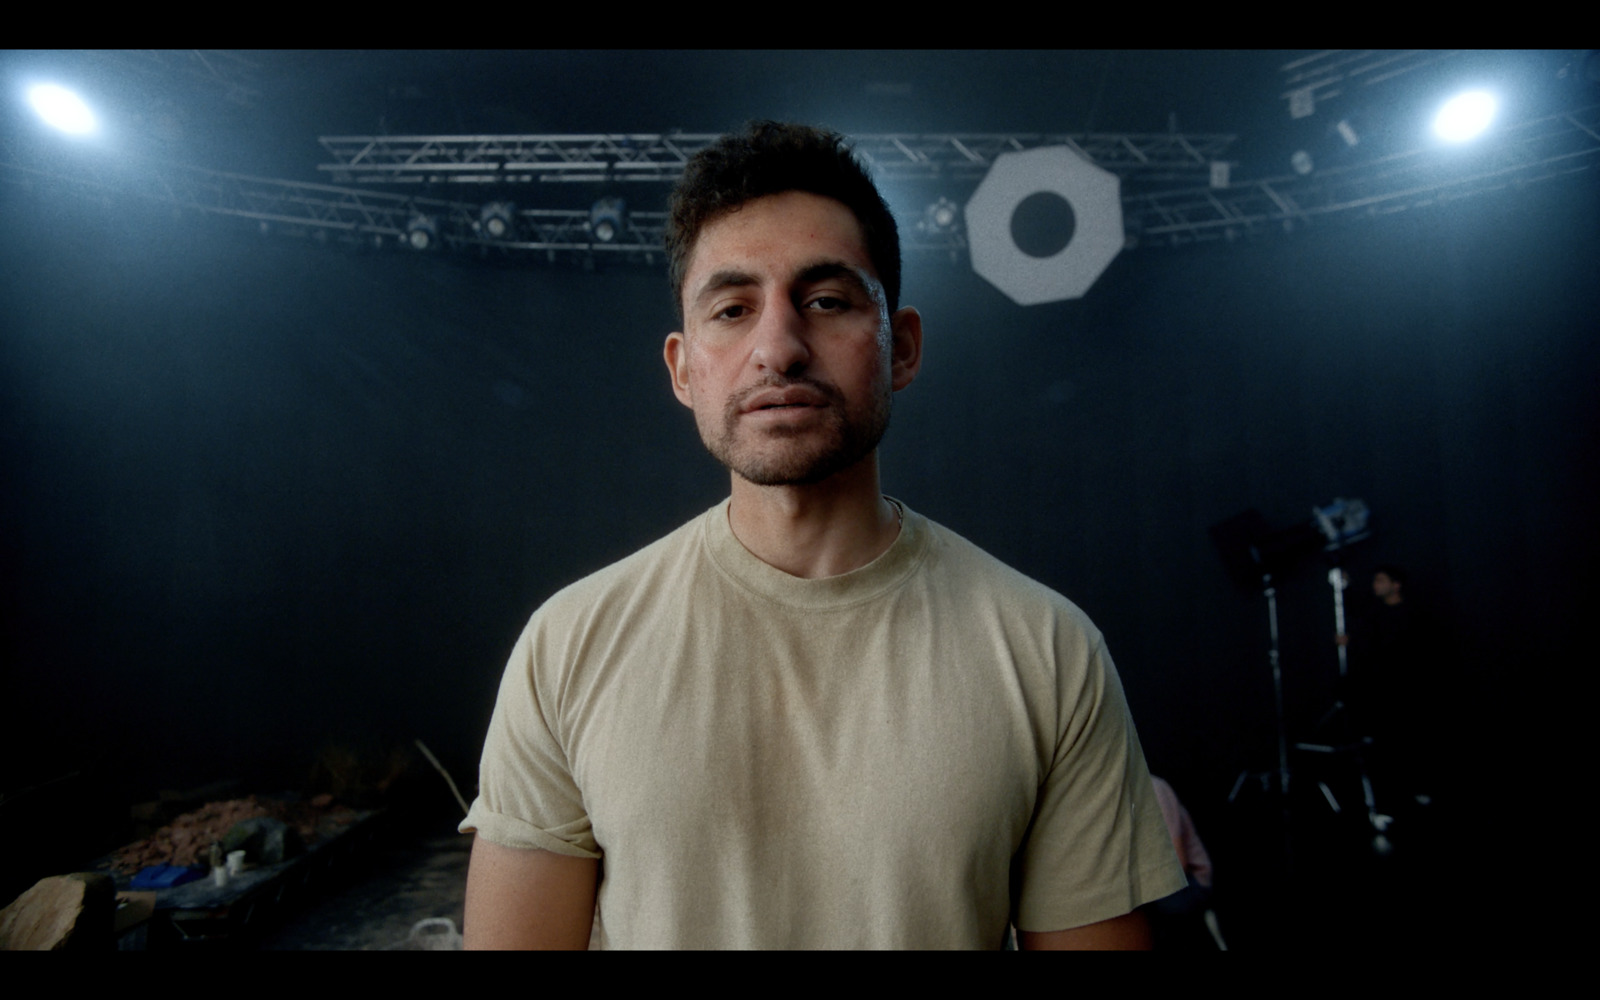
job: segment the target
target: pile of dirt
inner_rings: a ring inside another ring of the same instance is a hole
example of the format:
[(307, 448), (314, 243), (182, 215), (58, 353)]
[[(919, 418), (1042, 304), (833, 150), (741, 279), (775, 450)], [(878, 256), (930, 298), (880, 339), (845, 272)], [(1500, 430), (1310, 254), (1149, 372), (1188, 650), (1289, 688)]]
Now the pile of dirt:
[(148, 837), (115, 851), (111, 859), (111, 869), (120, 874), (131, 874), (152, 865), (203, 866), (209, 863), (209, 850), (213, 843), (220, 843), (235, 824), (248, 819), (266, 817), (280, 820), (296, 831), (308, 846), (346, 826), (356, 818), (355, 810), (335, 803), (331, 795), (320, 795), (306, 802), (291, 803), (252, 795), (245, 798), (207, 803), (194, 811), (181, 815)]

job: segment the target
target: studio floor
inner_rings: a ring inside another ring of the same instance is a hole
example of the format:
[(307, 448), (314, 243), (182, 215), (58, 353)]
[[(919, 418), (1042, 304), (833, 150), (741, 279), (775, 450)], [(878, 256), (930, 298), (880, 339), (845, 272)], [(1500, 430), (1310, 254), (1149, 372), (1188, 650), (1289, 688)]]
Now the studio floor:
[(358, 951), (447, 950), (459, 947), (471, 837), (454, 832), (452, 820), (424, 824), (383, 839), (363, 865), (288, 915), (259, 941), (260, 950)]

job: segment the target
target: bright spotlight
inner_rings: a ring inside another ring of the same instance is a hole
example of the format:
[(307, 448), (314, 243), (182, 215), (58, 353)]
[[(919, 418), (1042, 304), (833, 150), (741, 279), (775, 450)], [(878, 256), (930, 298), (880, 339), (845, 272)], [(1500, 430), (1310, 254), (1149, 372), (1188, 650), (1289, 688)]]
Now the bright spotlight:
[(491, 239), (500, 240), (513, 236), (515, 213), (515, 206), (508, 202), (494, 202), (483, 205), (480, 211), (480, 217), (477, 228)]
[(71, 134), (86, 134), (95, 130), (96, 124), (94, 115), (78, 95), (60, 86), (52, 84), (38, 84), (28, 90), (28, 98), (37, 113), (51, 126)]
[(960, 217), (961, 207), (947, 197), (939, 197), (935, 202), (927, 206), (917, 227), (928, 236), (942, 236), (953, 232)]
[(1497, 109), (1497, 102), (1491, 94), (1483, 91), (1473, 91), (1456, 96), (1446, 103), (1435, 118), (1433, 125), (1436, 135), (1448, 142), (1461, 142), (1476, 137), (1488, 127)]
[(591, 208), (590, 221), (590, 230), (596, 242), (607, 243), (614, 242), (621, 234), (624, 224), (626, 212), (625, 200), (619, 197), (605, 197), (597, 200)]
[(436, 218), (415, 212), (407, 223), (404, 240), (413, 250), (426, 251), (436, 244), (438, 239), (438, 228)]

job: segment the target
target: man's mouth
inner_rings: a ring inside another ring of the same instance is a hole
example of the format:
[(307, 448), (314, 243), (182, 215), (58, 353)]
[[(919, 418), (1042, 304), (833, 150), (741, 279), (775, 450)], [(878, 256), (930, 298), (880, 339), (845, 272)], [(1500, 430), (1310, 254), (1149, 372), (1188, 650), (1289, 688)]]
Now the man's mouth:
[(828, 402), (827, 396), (817, 388), (805, 385), (791, 385), (783, 387), (759, 389), (747, 397), (738, 408), (744, 413), (796, 411), (825, 406)]

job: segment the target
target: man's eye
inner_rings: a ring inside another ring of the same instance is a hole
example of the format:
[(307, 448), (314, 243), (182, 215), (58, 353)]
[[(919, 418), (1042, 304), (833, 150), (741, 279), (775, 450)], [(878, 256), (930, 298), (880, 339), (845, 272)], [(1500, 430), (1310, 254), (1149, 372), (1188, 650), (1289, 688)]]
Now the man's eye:
[(846, 299), (835, 296), (820, 296), (809, 303), (810, 308), (826, 311), (838, 311), (848, 308), (850, 303)]
[(748, 311), (747, 307), (741, 304), (735, 304), (724, 307), (713, 314), (713, 319), (736, 319), (742, 316)]

